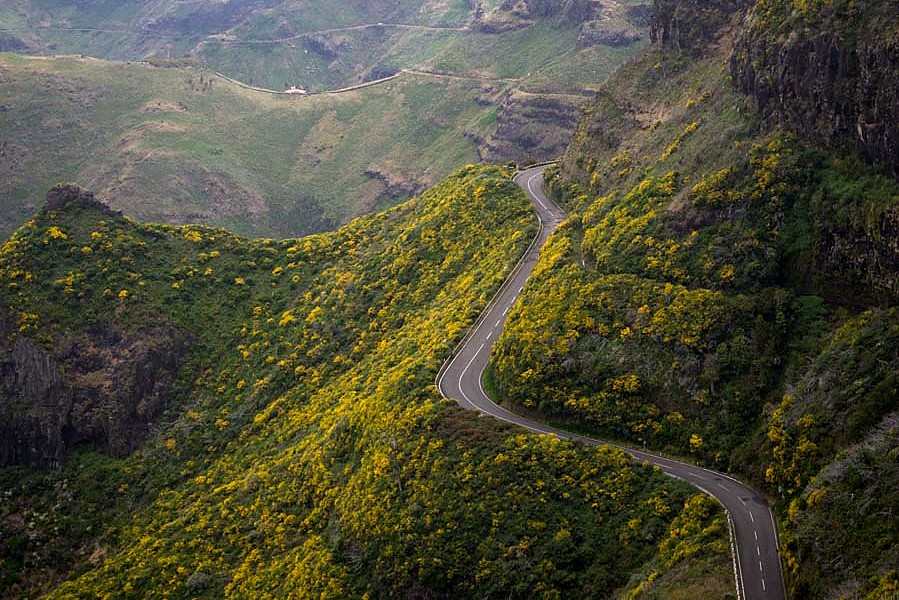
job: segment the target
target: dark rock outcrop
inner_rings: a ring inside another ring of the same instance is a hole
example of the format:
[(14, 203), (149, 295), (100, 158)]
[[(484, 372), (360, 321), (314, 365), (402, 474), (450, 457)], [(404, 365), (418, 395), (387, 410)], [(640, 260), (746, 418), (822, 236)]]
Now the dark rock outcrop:
[(854, 144), (869, 159), (886, 166), (899, 176), (899, 86), (899, 8), (893, 3), (864, 1), (854, 3), (838, 2), (821, 4), (819, 13), (751, 14), (731, 57), (731, 71), (736, 88), (756, 98), (762, 117), (771, 125), (782, 126), (811, 141), (830, 147), (846, 143)]
[(604, 27), (601, 22), (594, 21), (583, 24), (579, 31), (577, 41), (577, 48), (581, 49), (598, 45), (602, 45), (612, 47), (625, 47), (633, 44), (637, 42), (641, 39), (640, 35), (631, 31), (624, 29), (612, 29)]
[(0, 33), (0, 52), (20, 52), (28, 50), (29, 46), (22, 40), (6, 33)]
[(723, 26), (737, 14), (746, 10), (750, 4), (750, 0), (655, 0), (650, 27), (650, 39), (652, 43), (664, 48), (681, 50), (694, 54), (701, 54), (711, 42), (715, 41), (723, 30)]
[(399, 69), (393, 66), (381, 65), (375, 65), (367, 72), (362, 77), (362, 83), (391, 77), (399, 73)]
[(108, 326), (99, 327), (50, 351), (21, 334), (8, 317), (0, 320), (0, 338), (5, 342), (0, 348), (0, 466), (24, 464), (40, 468), (57, 468), (64, 462), (67, 452), (78, 445), (87, 443), (114, 455), (121, 456), (132, 452), (143, 442), (153, 421), (162, 413), (173, 388), (177, 371), (187, 353), (189, 338), (170, 327), (155, 327), (137, 334), (126, 334)]
[(475, 138), (482, 159), (491, 162), (533, 162), (556, 159), (562, 156), (571, 141), (576, 121), (586, 97), (553, 95), (529, 94), (520, 92), (505, 94), (500, 104), (495, 131), (488, 139)]
[(822, 293), (829, 298), (849, 304), (861, 303), (865, 305), (893, 305), (899, 298), (899, 207), (883, 212), (867, 231), (864, 227), (847, 227), (825, 231), (820, 234), (822, 238), (816, 250), (815, 266), (820, 273), (826, 274), (826, 279), (820, 282)]
[(375, 204), (396, 202), (397, 200), (410, 198), (422, 192), (427, 186), (420, 181), (412, 179), (407, 179), (399, 175), (376, 168), (370, 168), (365, 171), (365, 176), (371, 179), (379, 181), (385, 187), (376, 200)]
[(305, 46), (312, 52), (318, 55), (325, 60), (330, 61), (336, 60), (341, 53), (352, 49), (352, 44), (345, 40), (334, 42), (323, 36), (317, 36), (309, 36), (304, 39)]
[(114, 211), (107, 205), (96, 199), (93, 192), (85, 190), (76, 185), (70, 184), (58, 184), (49, 191), (45, 199), (44, 212), (55, 211), (62, 209), (69, 205), (96, 210), (111, 216), (121, 216), (123, 213)]

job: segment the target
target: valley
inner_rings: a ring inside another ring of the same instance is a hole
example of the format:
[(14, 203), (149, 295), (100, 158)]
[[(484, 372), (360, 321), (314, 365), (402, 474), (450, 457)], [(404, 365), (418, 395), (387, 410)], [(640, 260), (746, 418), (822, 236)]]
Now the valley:
[[(433, 383), (440, 363), (492, 296), (537, 231), (528, 201), (503, 168), (468, 166), (419, 198), (330, 232), (296, 240), (247, 240), (215, 228), (140, 224), (110, 212), (81, 189), (54, 189), (47, 206), (0, 250), (0, 291), (6, 324), (18, 330), (14, 352), (0, 357), (18, 376), (3, 391), (17, 397), (31, 384), (46, 390), (48, 411), (18, 411), (15, 404), (3, 404), (3, 455), (19, 465), (0, 469), (3, 494), (3, 587), (12, 594), (144, 596), (149, 593), (190, 594), (210, 597), (317, 593), (326, 597), (401, 596), (413, 588), (423, 594), (527, 595), (535, 586), (557, 595), (600, 597), (629, 583), (627, 574), (658, 557), (676, 579), (690, 565), (689, 577), (712, 589), (733, 589), (726, 519), (714, 501), (611, 448), (589, 448), (550, 436), (534, 436), (491, 420), (478, 418), (440, 397)], [(188, 343), (188, 354), (158, 364), (129, 346), (162, 339), (162, 330)], [(127, 454), (111, 443), (120, 430), (144, 431), (139, 450)], [(122, 398), (113, 382), (132, 371), (144, 374), (146, 383)], [(15, 454), (22, 436), (27, 434), (35, 455)], [(60, 388), (52, 383), (59, 372), (80, 373)], [(41, 472), (28, 468), (63, 461), (66, 468)], [(47, 486), (61, 491), (64, 503), (40, 494)], [(90, 361), (70, 348), (96, 348)], [(50, 377), (33, 368), (48, 364)], [(153, 401), (168, 389), (168, 402)]]
[[(24, 54), (48, 54), (42, 59), (0, 55), (2, 156), (7, 177), (0, 184), (0, 199), (9, 209), (0, 221), (0, 233), (9, 234), (42, 200), (38, 191), (64, 179), (89, 187), (134, 218), (177, 223), (198, 222), (222, 226), (250, 235), (290, 236), (332, 229), (353, 217), (408, 199), (465, 163), (557, 159), (570, 139), (576, 114), (592, 88), (637, 50), (645, 37), (645, 24), (629, 12), (632, 3), (586, 8), (545, 11), (533, 16), (496, 7), (483, 11), (438, 10), (368, 5), (348, 14), (301, 1), (243, 12), (201, 3), (190, 9), (166, 2), (150, 7), (140, 3), (69, 12), (57, 2), (22, 2), (0, 9), (0, 27), (9, 40), (5, 48)], [(584, 42), (579, 32), (598, 28), (591, 16), (600, 16), (604, 27), (629, 32), (628, 43)], [(215, 32), (192, 38), (195, 48), (172, 54), (171, 48), (142, 42), (170, 40), (182, 28), (201, 32), (206, 21)], [(312, 94), (347, 88), (342, 98), (326, 99), (273, 93), (296, 87)], [(484, 29), (476, 24), (479, 13), (513, 20), (508, 27)], [(282, 20), (302, 19), (302, 24), (272, 31), (270, 10), (283, 11)], [(20, 182), (25, 177), (40, 184), (26, 189)], [(383, 85), (367, 87), (368, 81), (386, 79)], [(69, 41), (47, 42), (49, 34)]]
[(899, 180), (896, 175), (899, 56), (896, 6), (882, 0), (654, 0), (650, 3), (576, 0), (206, 1), (11, 0), (0, 7), (0, 122), (0, 273), (0, 597), (382, 598), (889, 599), (899, 588), (899, 403)]
[(531, 245), (470, 332), (441, 369), (437, 377), (436, 384), (442, 395), (459, 402), (462, 406), (538, 434), (552, 435), (590, 446), (612, 446), (623, 450), (637, 461), (654, 466), (667, 475), (688, 483), (719, 502), (727, 510), (734, 560), (734, 584), (738, 598), (775, 600), (785, 598), (776, 523), (766, 501), (752, 488), (724, 474), (662, 456), (570, 432), (513, 412), (495, 403), (484, 390), (483, 380), (489, 365), (492, 347), (501, 334), (506, 317), (524, 289), (537, 262), (542, 248), (556, 229), (568, 216), (546, 194), (542, 184), (545, 165), (519, 172), (514, 179), (529, 195), (541, 226)]

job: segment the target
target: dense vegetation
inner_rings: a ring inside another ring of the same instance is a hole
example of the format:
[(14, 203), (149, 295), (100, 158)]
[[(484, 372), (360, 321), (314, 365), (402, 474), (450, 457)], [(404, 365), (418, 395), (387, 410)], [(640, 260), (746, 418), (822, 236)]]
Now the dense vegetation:
[[(167, 409), (138, 453), (116, 459), (92, 446), (71, 446), (66, 468), (50, 474), (19, 467), (0, 470), (0, 580), (9, 593), (139, 597), (148, 593), (216, 597), (719, 597), (732, 593), (725, 521), (712, 501), (613, 450), (583, 448), (469, 415), (438, 398), (432, 382), (436, 367), (481, 309), (534, 231), (525, 202), (501, 169), (465, 168), (418, 200), (301, 241), (245, 240), (220, 229), (140, 224), (85, 205), (44, 211), (24, 226), (0, 250), (0, 326), (11, 348), (41, 346), (64, 364), (78, 344), (109, 331), (138, 337), (168, 326), (192, 341)], [(797, 598), (884, 597), (899, 588), (899, 530), (896, 526), (899, 437), (899, 185), (883, 152), (895, 137), (894, 8), (885, 1), (760, 0), (744, 22), (745, 0), (658, 0), (651, 29), (655, 45), (608, 80), (587, 107), (568, 155), (547, 181), (572, 215), (549, 242), (495, 350), (491, 382), (511, 404), (579, 429), (666, 451), (745, 476), (776, 504), (788, 588)], [(556, 54), (553, 39), (579, 44), (567, 24), (586, 4), (525, 1), (480, 4), (477, 43), (450, 31), (410, 33), (403, 41), (378, 29), (346, 34), (347, 47), (374, 33), (404, 61), (410, 47), (430, 55), (428, 67), (498, 77), (522, 77), (531, 61), (499, 59), (514, 45), (567, 66), (562, 86), (589, 76), (587, 65)], [(173, 102), (143, 96), (138, 105), (179, 115), (150, 123), (126, 111), (127, 132), (108, 139), (138, 145), (136, 157), (169, 148), (178, 128), (208, 123), (253, 94), (210, 84), (207, 71), (159, 70), (217, 102), (204, 108), (182, 88)], [(286, 166), (278, 177), (257, 177), (260, 190), (301, 182), (276, 145), (251, 143), (233, 119), (202, 142), (233, 174), (270, 160)], [(312, 146), (321, 165), (340, 165), (360, 142), (338, 123), (360, 131), (374, 123), (361, 103), (298, 124), (316, 141), (343, 130), (347, 140)], [(30, 110), (18, 126), (57, 142), (96, 116), (97, 99), (63, 87), (61, 118)], [(498, 124), (501, 111), (478, 105), (510, 89), (496, 82), (458, 89), (473, 103), (453, 116), (473, 140)], [(387, 115), (398, 89), (425, 115), (437, 149), (445, 86), (418, 87), (401, 78), (380, 97)], [(71, 60), (47, 64), (10, 57), (0, 75), (68, 82), (69, 72), (112, 68)], [(294, 105), (270, 99), (249, 125), (292, 137)], [(227, 35), (260, 36), (290, 21), (285, 18), (256, 26), (242, 21)], [(412, 142), (418, 134), (392, 126), (418, 166), (433, 159)], [(250, 162), (233, 161), (218, 140), (234, 135)], [(433, 24), (468, 23), (447, 2)], [(25, 164), (30, 153), (5, 145), (6, 165)], [(390, 186), (398, 157), (373, 176)], [(548, 69), (541, 69), (524, 84), (549, 86)], [(18, 397), (7, 399), (3, 410), (28, 410)], [(203, 43), (227, 62), (226, 43)], [(312, 44), (322, 52), (341, 41), (323, 37)], [(107, 386), (100, 369), (81, 383)], [(136, 161), (116, 185), (123, 185), (145, 163)], [(147, 67), (115, 65), (133, 75)], [(322, 168), (322, 189), (334, 179)]]
[[(146, 595), (206, 597), (604, 597), (650, 578), (661, 583), (689, 578), (695, 589), (732, 589), (725, 517), (706, 497), (613, 449), (583, 447), (551, 437), (530, 435), (489, 419), (479, 419), (440, 398), (432, 381), (443, 358), (483, 307), (534, 233), (535, 222), (523, 195), (502, 169), (466, 167), (420, 198), (329, 233), (298, 240), (246, 240), (219, 229), (141, 224), (79, 202), (43, 212), (23, 226), (0, 250), (0, 305), (23, 335), (52, 351), (69, 346), (103, 323), (131, 333), (167, 324), (192, 336), (191, 356), (179, 372), (178, 391), (147, 444), (128, 458), (112, 458), (89, 448), (72, 448), (64, 470), (46, 473), (19, 467), (0, 470), (2, 586), (11, 595), (52, 590), (62, 577), (71, 579), (53, 592), (56, 597), (142, 597)], [(698, 578), (683, 569), (693, 563), (706, 565)]]
[(736, 30), (727, 26), (705, 34), (722, 46), (658, 45), (610, 79), (588, 110), (560, 172), (550, 173), (549, 182), (567, 205), (572, 218), (550, 241), (494, 353), (494, 382), (514, 404), (607, 436), (666, 450), (749, 477), (775, 501), (781, 517), (783, 553), (790, 587), (798, 597), (877, 596), (895, 588), (899, 537), (893, 514), (896, 508), (897, 403), (899, 262), (895, 242), (899, 217), (899, 183), (881, 167), (868, 165), (850, 148), (821, 149), (788, 131), (761, 126), (752, 101), (735, 93), (726, 74), (729, 44)]

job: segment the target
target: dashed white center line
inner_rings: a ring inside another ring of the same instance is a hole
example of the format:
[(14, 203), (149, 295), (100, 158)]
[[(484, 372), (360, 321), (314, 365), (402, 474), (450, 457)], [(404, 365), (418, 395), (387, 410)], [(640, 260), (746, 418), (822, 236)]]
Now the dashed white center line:
[[(469, 360), (459, 379), (459, 390), (465, 400), (474, 408), (480, 410), (485, 414), (490, 414), (469, 399), (462, 387), (462, 383), (466, 374), (471, 368), (476, 359), (485, 348), (496, 333), (498, 337), (504, 318), (515, 304), (519, 296), (523, 295), (523, 289), (532, 274), (528, 274), (523, 281), (519, 276), (515, 278), (520, 285), (516, 293), (513, 281), (509, 281), (510, 287), (501, 301), (508, 303), (502, 311), (502, 317), (497, 319), (492, 331), (479, 333), (484, 341), (476, 353)], [(697, 482), (706, 483), (706, 481), (713, 483), (726, 492), (731, 493), (730, 487), (722, 482), (722, 478), (715, 475), (722, 475), (712, 472), (706, 473), (706, 477), (696, 473), (687, 472), (677, 476), (692, 483), (705, 493), (712, 495)], [(732, 548), (734, 563), (735, 578), (737, 578), (737, 594), (741, 599), (746, 590), (743, 582), (745, 554), (741, 561), (741, 550), (738, 546)], [(563, 438), (570, 437), (559, 431), (554, 431), (526, 422), (521, 423), (498, 414), (495, 417), (501, 420), (518, 424), (532, 431), (540, 433), (552, 433)], [(756, 543), (756, 549), (762, 584), (762, 588), (766, 593), (766, 582), (764, 574), (764, 565), (760, 555), (759, 537), (755, 527), (753, 532)], [(547, 216), (554, 226), (565, 217), (554, 214), (550, 209), (541, 217), (541, 212), (537, 211), (542, 224)], [(657, 457), (653, 457), (652, 462), (656, 464), (667, 474), (672, 474), (679, 472)], [(745, 500), (737, 495), (736, 497), (744, 507), (749, 515), (754, 527), (755, 520), (754, 515)], [(533, 193), (532, 185), (536, 180), (536, 175), (526, 182)], [(651, 456), (635, 451), (631, 453), (636, 457)], [(547, 208), (541, 199), (535, 196), (535, 201), (540, 205)], [(741, 491), (738, 484), (736, 491)], [(478, 378), (478, 386), (482, 384)], [(481, 387), (482, 395), (486, 395)], [(532, 263), (532, 258), (527, 260)], [(576, 439), (580, 436), (572, 436)]]
[(533, 189), (532, 185), (533, 181), (536, 177), (541, 176), (540, 172), (529, 178), (527, 184), (528, 189), (531, 194), (544, 209), (548, 211), (548, 207), (544, 204), (540, 198)]

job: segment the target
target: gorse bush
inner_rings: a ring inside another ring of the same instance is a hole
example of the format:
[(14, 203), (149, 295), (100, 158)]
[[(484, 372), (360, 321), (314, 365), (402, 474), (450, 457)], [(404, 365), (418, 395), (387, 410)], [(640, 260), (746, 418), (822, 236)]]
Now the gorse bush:
[[(552, 238), (494, 350), (492, 382), (511, 403), (589, 432), (673, 452), (745, 476), (773, 499), (781, 517), (783, 550), (790, 591), (800, 597), (839, 595), (850, 589), (875, 597), (895, 582), (897, 536), (876, 519), (895, 512), (895, 495), (877, 492), (897, 479), (888, 457), (895, 449), (896, 390), (899, 271), (895, 240), (899, 229), (899, 183), (881, 166), (866, 164), (853, 148), (818, 148), (797, 133), (761, 126), (751, 99), (737, 95), (723, 67), (730, 51), (726, 42), (704, 55), (689, 55), (696, 48), (652, 49), (611, 78), (586, 108), (575, 139), (559, 169), (548, 171), (547, 183), (573, 216)], [(852, 41), (862, 7), (861, 3), (774, 1), (756, 3), (756, 33), (767, 38), (779, 27), (827, 20), (828, 31)], [(870, 15), (895, 12), (887, 3), (870, 3)], [(851, 495), (863, 496), (868, 504), (859, 510)], [(768, 27), (758, 23), (790, 17)], [(865, 532), (837, 536), (830, 531)]]
[[(157, 434), (131, 457), (115, 460), (92, 453), (74, 453), (69, 466), (57, 474), (29, 474), (30, 488), (2, 479), (11, 506), (25, 510), (43, 480), (94, 488), (93, 500), (53, 509), (53, 521), (81, 527), (68, 552), (98, 543), (104, 558), (86, 556), (53, 595), (63, 597), (225, 596), (230, 597), (397, 597), (445, 595), (481, 597), (606, 597), (653, 556), (692, 497), (689, 489), (615, 450), (586, 448), (551, 437), (531, 435), (465, 411), (441, 399), (433, 383), (437, 369), (509, 271), (536, 231), (536, 222), (523, 194), (502, 169), (467, 167), (421, 197), (389, 211), (357, 220), (333, 233), (296, 240), (245, 240), (212, 228), (145, 225), (74, 206), (39, 215), (4, 245), (0, 268), (3, 302), (29, 336), (52, 349), (100, 322), (111, 321), (123, 329), (136, 331), (164, 322), (191, 334), (192, 349)], [(4, 542), (4, 565), (22, 565), (23, 551), (37, 552), (43, 568), (63, 571), (59, 555)], [(712, 526), (723, 540), (722, 514), (715, 508), (698, 517), (697, 532)], [(76, 468), (116, 473), (89, 483), (72, 475)], [(75, 512), (96, 501), (113, 507), (109, 512)], [(18, 578), (21, 572), (3, 571), (6, 585), (28, 586)], [(714, 547), (706, 555), (726, 558), (726, 550)]]

